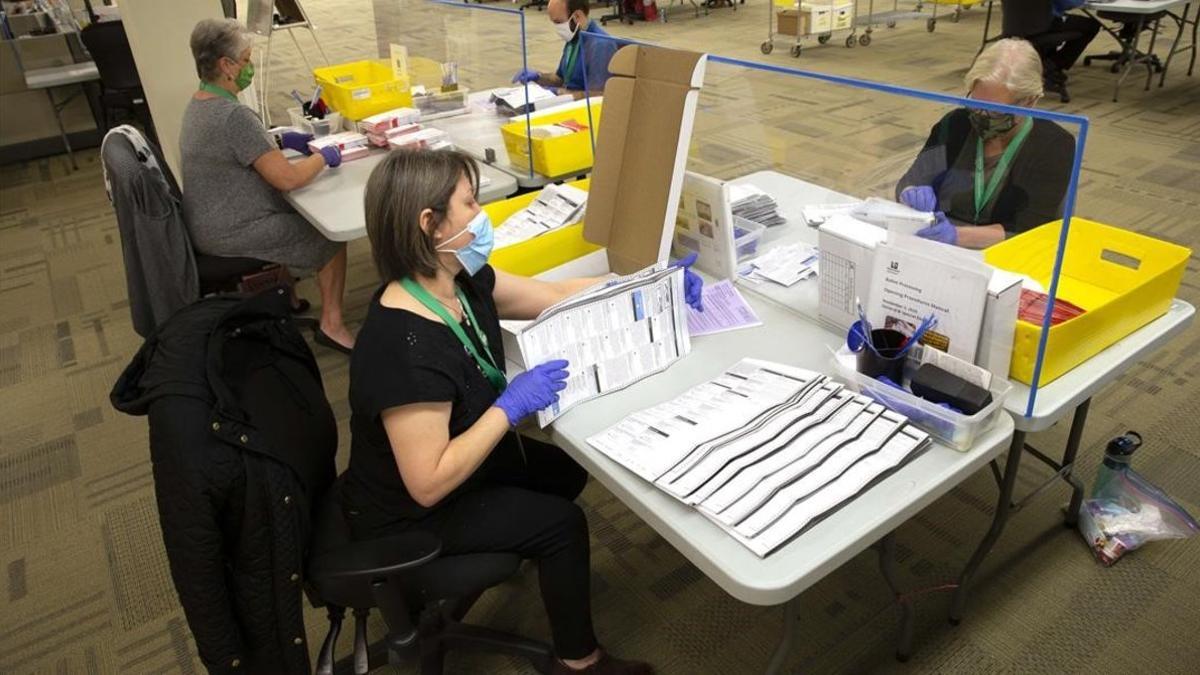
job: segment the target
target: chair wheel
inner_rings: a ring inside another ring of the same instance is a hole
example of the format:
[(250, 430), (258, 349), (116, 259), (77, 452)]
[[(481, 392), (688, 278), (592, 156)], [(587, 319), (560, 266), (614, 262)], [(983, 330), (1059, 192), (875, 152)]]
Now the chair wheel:
[(818, 36), (818, 43), (822, 45), (828, 43), (831, 38), (831, 34), (825, 34)]
[(1120, 68), (1120, 64), (1119, 63), (1115, 63), (1109, 68), (1110, 72), (1110, 73), (1115, 74), (1119, 72)]
[(894, 20), (888, 20), (886, 24), (887, 28), (892, 29), (896, 28), (896, 21)]
[(934, 32), (936, 27), (936, 19), (932, 18), (928, 19), (926, 24), (927, 32)]
[(800, 45), (794, 45), (790, 50), (791, 56), (797, 58), (802, 54), (802, 49)]
[(1091, 65), (1091, 61), (1092, 61), (1091, 57), (1085, 57), (1083, 63), (1084, 67), (1088, 67)]
[(858, 44), (865, 47), (870, 45), (871, 41), (870, 35), (864, 33), (863, 35), (859, 36), (858, 40)]
[(856, 36), (852, 34), (845, 39), (845, 48), (853, 48), (857, 43)]
[(956, 10), (951, 16), (951, 23), (958, 23), (960, 19), (961, 14), (961, 10)]
[(765, 41), (760, 46), (760, 50), (764, 55), (769, 54), (773, 51), (773, 43), (770, 41)]

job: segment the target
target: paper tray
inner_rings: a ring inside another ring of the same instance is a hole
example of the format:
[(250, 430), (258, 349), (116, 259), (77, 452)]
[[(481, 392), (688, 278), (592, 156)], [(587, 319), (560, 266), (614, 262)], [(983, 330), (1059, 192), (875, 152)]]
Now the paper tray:
[[(1002, 405), (1012, 387), (1010, 381), (998, 376), (993, 376), (991, 382), (992, 403), (974, 415), (964, 415), (950, 410), (857, 372), (855, 355), (844, 346), (834, 354), (833, 360), (839, 378), (845, 381), (851, 389), (870, 397), (892, 410), (905, 416), (915, 425), (956, 450), (965, 451), (971, 447), (979, 433), (989, 428), (999, 414), (1003, 414)], [(905, 382), (919, 363), (915, 354), (908, 358), (905, 369)]]

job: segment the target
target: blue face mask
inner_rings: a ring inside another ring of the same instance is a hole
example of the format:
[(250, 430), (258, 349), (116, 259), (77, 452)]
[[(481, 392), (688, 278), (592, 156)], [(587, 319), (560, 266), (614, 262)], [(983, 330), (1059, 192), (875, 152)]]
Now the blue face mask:
[(473, 276), (486, 264), (493, 248), (493, 229), (490, 218), (486, 212), (481, 210), (468, 224), (466, 228), (443, 243), (449, 243), (469, 232), (474, 235), (472, 240), (463, 247), (455, 249), (437, 248), (438, 252), (453, 252), (468, 275)]

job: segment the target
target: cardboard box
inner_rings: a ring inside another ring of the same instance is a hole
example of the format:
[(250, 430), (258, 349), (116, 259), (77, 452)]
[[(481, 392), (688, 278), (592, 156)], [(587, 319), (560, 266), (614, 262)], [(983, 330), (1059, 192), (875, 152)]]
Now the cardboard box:
[(993, 273), (988, 286), (988, 292), (975, 364), (993, 373), (996, 377), (1007, 378), (1010, 369), (1022, 281), (1022, 276), (993, 267)]
[(705, 54), (638, 45), (621, 47), (609, 64), (610, 76), (604, 90), (604, 114), (599, 125), (583, 234), (586, 241), (605, 246), (606, 271), (629, 274), (668, 257), (683, 183), (688, 148), (706, 64)]
[(776, 15), (776, 34), (792, 36), (806, 35), (809, 33), (810, 15), (807, 11), (803, 13), (793, 9), (778, 11)]

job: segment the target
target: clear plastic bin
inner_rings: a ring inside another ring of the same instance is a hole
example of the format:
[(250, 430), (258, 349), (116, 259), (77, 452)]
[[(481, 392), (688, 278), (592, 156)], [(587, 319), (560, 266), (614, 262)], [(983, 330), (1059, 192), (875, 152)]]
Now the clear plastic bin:
[(320, 137), (343, 131), (341, 114), (333, 111), (327, 113), (324, 119), (309, 119), (305, 118), (300, 107), (293, 107), (287, 109), (292, 127), (316, 137)]
[(759, 244), (766, 229), (765, 225), (734, 215), (734, 244), (738, 262), (755, 257), (757, 253)]
[(461, 87), (457, 90), (448, 92), (430, 91), (424, 95), (413, 95), (413, 106), (421, 112), (422, 118), (426, 120), (458, 114), (466, 111), (467, 107), (468, 89)]
[[(850, 388), (875, 400), (887, 407), (905, 416), (915, 425), (956, 450), (965, 451), (971, 447), (979, 433), (991, 426), (998, 415), (1003, 414), (1002, 405), (1012, 386), (1008, 380), (998, 376), (992, 377), (989, 389), (992, 395), (992, 402), (982, 410), (973, 415), (960, 414), (918, 397), (906, 390), (901, 390), (857, 372), (855, 355), (844, 346), (834, 354), (833, 360), (839, 377), (847, 383)], [(906, 362), (904, 380), (906, 384), (915, 368), (920, 364), (920, 350), (925, 347), (917, 345), (911, 352)]]

